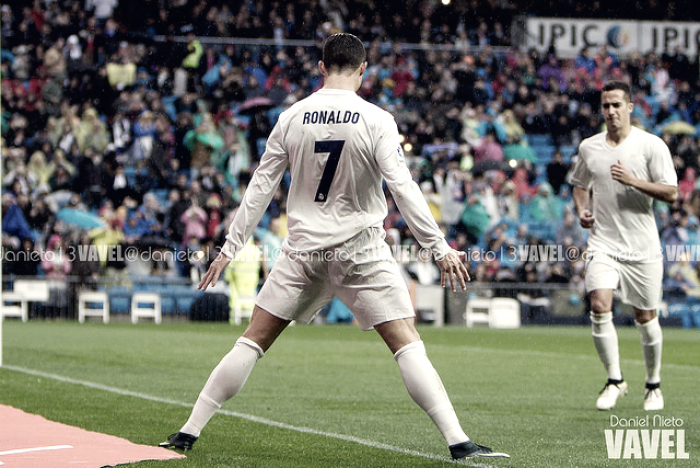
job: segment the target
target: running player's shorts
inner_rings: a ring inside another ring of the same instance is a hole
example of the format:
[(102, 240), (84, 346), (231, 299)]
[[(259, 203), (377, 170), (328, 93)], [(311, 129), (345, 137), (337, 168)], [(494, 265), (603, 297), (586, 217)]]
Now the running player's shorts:
[(641, 310), (656, 310), (659, 305), (662, 288), (663, 272), (663, 261), (648, 263), (618, 261), (600, 252), (591, 252), (586, 260), (585, 281), (586, 292), (598, 289), (616, 289), (619, 282), (620, 290), (620, 297), (623, 302)]
[(350, 309), (363, 330), (371, 330), (376, 325), (389, 321), (415, 316), (407, 287), (389, 247), (384, 240), (384, 231), (380, 228), (368, 228), (342, 244), (325, 250), (312, 252), (282, 252), (257, 297), (256, 305), (277, 317), (288, 320), (310, 323), (321, 309), (336, 296)]

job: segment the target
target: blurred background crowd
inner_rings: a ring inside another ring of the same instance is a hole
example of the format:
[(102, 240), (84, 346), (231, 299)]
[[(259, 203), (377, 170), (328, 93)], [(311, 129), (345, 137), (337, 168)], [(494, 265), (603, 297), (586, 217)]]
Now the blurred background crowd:
[[(281, 111), (323, 85), (317, 66), (322, 42), (332, 32), (351, 32), (367, 42), (369, 66), (359, 94), (395, 115), (409, 164), (434, 214), (453, 246), (469, 252), (474, 280), (485, 282), (544, 282), (581, 285), (582, 263), (578, 255), (550, 262), (528, 255), (521, 246), (554, 244), (583, 250), (587, 233), (579, 228), (566, 178), (580, 141), (602, 130), (598, 91), (607, 79), (623, 79), (633, 84), (634, 124), (662, 137), (670, 147), (679, 178), (680, 197), (676, 204), (655, 207), (664, 246), (699, 246), (700, 205), (700, 61), (675, 50), (660, 55), (639, 52), (620, 58), (606, 47), (583, 48), (576, 57), (561, 57), (555, 47), (524, 51), (513, 46), (511, 25), (517, 14), (636, 19), (700, 20), (698, 2), (635, 2), (467, 1), (446, 5), (429, 1), (385, 2), (323, 0), (276, 1), (158, 0), (15, 0), (2, 3), (2, 238), (4, 275), (93, 278), (124, 278), (139, 274), (194, 278), (207, 264), (196, 251), (212, 259), (264, 149), (266, 138)], [(136, 248), (150, 252), (186, 252), (171, 262), (150, 256), (147, 262), (128, 262), (118, 256), (93, 261), (43, 253), (66, 251), (81, 245)], [(275, 252), (286, 233), (286, 177), (254, 236), (265, 253)], [(695, 254), (668, 260), (666, 284), (671, 294), (700, 296)], [(388, 193), (387, 240), (402, 253), (416, 244)], [(433, 262), (408, 255), (404, 262), (408, 276), (425, 285), (438, 281), (439, 275)], [(7, 253), (42, 253), (17, 263)]]

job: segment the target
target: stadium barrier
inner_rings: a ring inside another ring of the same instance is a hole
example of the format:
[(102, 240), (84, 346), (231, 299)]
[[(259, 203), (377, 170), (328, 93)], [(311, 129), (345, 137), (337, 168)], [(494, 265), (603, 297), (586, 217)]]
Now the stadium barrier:
[[(28, 298), (26, 302), (28, 319), (56, 319), (79, 320), (80, 292), (91, 291), (105, 292), (108, 298), (109, 319), (129, 321), (133, 295), (137, 293), (158, 294), (161, 299), (160, 309), (165, 320), (228, 321), (228, 302), (225, 294), (227, 287), (208, 292), (199, 291), (187, 278), (156, 276), (130, 277), (126, 279), (102, 278), (88, 286), (80, 283), (78, 277), (69, 277), (63, 280), (29, 277), (4, 276), (2, 285), (3, 305), (5, 296), (16, 301), (18, 294), (13, 285), (29, 281), (40, 281), (48, 287), (48, 297)], [(424, 298), (414, 298), (419, 314), (419, 321), (436, 326), (449, 325), (466, 325), (465, 314), (469, 300), (479, 298), (505, 298), (516, 299), (520, 305), (522, 325), (589, 325), (587, 299), (574, 285), (564, 284), (528, 283), (483, 283), (474, 281), (469, 283), (466, 291), (453, 292), (448, 288), (442, 289), (442, 297), (436, 300), (436, 287), (418, 288), (415, 292), (430, 291), (430, 301), (441, 305), (437, 308), (426, 306)], [(661, 304), (659, 318), (665, 326), (700, 327), (700, 302), (670, 299)], [(616, 324), (633, 325), (634, 315), (632, 308), (624, 304), (615, 295), (614, 308)], [(8, 317), (15, 316), (9, 312)]]

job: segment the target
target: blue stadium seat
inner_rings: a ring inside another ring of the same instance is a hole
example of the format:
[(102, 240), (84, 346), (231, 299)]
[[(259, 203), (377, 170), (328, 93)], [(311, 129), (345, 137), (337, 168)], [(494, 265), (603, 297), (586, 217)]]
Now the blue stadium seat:
[(161, 310), (162, 314), (172, 314), (176, 313), (175, 300), (172, 296), (161, 295)]
[(110, 296), (110, 314), (128, 314), (130, 310), (130, 298), (125, 296)]
[(559, 148), (562, 154), (563, 159), (565, 163), (570, 163), (572, 156), (576, 154), (578, 150), (579, 149), (575, 146), (571, 145), (564, 145)]
[(188, 314), (193, 303), (196, 297), (197, 296), (186, 297), (188, 296), (182, 296), (175, 299), (175, 314), (187, 315)]
[(553, 154), (556, 148), (555, 146), (551, 145), (543, 145), (539, 144), (537, 145), (531, 145), (532, 148), (537, 158), (537, 164), (541, 164), (545, 165), (551, 162)]
[(539, 145), (551, 145), (552, 141), (550, 136), (545, 134), (528, 134), (527, 139), (530, 145), (530, 146)]

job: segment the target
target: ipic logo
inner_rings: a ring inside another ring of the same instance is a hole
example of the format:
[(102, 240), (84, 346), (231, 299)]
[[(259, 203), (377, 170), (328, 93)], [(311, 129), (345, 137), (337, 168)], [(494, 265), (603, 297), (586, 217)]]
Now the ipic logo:
[[(669, 418), (658, 415), (651, 417), (623, 419), (611, 414), (610, 427), (625, 427), (629, 429), (605, 429), (605, 435), (608, 457), (610, 459), (629, 459), (633, 458), (646, 459), (690, 459), (689, 453), (685, 449), (685, 429), (680, 429), (683, 425), (683, 419)], [(666, 429), (657, 429), (653, 427), (662, 427)], [(633, 430), (628, 427), (635, 427)]]

